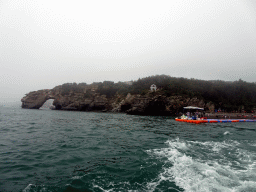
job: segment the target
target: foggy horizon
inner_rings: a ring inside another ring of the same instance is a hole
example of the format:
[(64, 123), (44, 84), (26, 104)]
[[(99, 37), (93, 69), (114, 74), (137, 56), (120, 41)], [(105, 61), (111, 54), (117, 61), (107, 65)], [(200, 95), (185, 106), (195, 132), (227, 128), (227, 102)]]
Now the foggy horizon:
[(42, 89), (51, 89), (58, 85), (66, 83), (88, 83), (108, 81), (129, 81), (154, 75), (169, 75), (173, 77), (178, 77), (208, 80), (236, 81), (240, 79), (249, 82), (256, 82), (256, 4), (254, 0), (236, 1), (219, 0), (215, 1), (192, 0), (176, 1), (123, 1), (111, 0), (107, 2), (98, 0), (93, 2), (80, 0), (73, 2), (67, 0), (61, 1), (50, 1), (2, 0), (0, 4), (0, 61), (1, 65), (0, 76), (0, 103), (19, 101), (26, 93)]

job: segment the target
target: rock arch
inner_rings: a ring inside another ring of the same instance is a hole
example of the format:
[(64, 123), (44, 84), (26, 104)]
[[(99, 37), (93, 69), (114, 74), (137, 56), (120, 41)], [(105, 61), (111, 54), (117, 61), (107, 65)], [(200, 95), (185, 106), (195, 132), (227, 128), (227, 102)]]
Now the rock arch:
[(55, 97), (56, 96), (52, 95), (51, 90), (45, 89), (44, 90), (40, 90), (28, 93), (26, 96), (21, 99), (22, 104), (22, 108), (33, 109), (38, 109), (49, 99), (54, 99), (55, 101)]

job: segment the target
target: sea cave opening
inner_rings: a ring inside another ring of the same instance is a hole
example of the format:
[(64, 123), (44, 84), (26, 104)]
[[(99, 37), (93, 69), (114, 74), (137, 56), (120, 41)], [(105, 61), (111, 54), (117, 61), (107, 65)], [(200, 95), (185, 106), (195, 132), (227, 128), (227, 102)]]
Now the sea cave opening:
[(45, 101), (45, 102), (39, 109), (47, 110), (52, 109), (56, 108), (55, 107), (53, 104), (54, 99), (49, 99)]

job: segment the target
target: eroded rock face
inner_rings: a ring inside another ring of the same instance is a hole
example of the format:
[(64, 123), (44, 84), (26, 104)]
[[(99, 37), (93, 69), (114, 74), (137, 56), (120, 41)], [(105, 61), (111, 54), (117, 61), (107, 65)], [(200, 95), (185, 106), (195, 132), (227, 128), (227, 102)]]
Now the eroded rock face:
[(63, 95), (61, 94), (61, 90), (51, 89), (53, 90), (41, 90), (28, 93), (26, 96), (21, 99), (22, 104), (22, 108), (33, 109), (38, 109), (49, 99), (54, 99), (53, 104), (54, 105), (56, 110), (71, 110), (86, 111), (90, 111), (105, 110), (109, 108), (108, 105), (109, 107), (108, 99), (103, 95), (96, 94), (96, 93), (89, 98), (85, 97), (83, 93), (78, 93), (70, 92), (69, 94)]
[(131, 108), (126, 111), (129, 114), (153, 115), (173, 115), (183, 111), (183, 107), (190, 106), (206, 107), (204, 101), (197, 98), (188, 98), (180, 96), (175, 96), (167, 97), (163, 95), (156, 95), (152, 97), (148, 96), (141, 97), (141, 96), (134, 97), (134, 99), (132, 103)]
[(215, 105), (211, 102), (210, 102), (206, 104), (207, 109), (208, 108), (211, 113), (213, 113), (215, 108)]
[(126, 97), (121, 95), (117, 95), (111, 98), (106, 98), (106, 96), (95, 92), (88, 97), (86, 94), (81, 92), (77, 93), (72, 91), (63, 93), (61, 88), (57, 87), (50, 90), (47, 89), (31, 92), (21, 99), (22, 103), (22, 108), (33, 109), (38, 109), (44, 104), (46, 100), (50, 99), (54, 99), (53, 104), (56, 110), (64, 110), (87, 111), (103, 111), (120, 112), (124, 112), (129, 114), (144, 115), (173, 115), (183, 111), (183, 107), (188, 106), (194, 106), (211, 109), (214, 108), (213, 104), (207, 103), (195, 97), (191, 98), (180, 96), (172, 96), (168, 97), (160, 93), (162, 92), (152, 94), (140, 95), (134, 95), (128, 94)]
[(34, 109), (38, 109), (49, 99), (54, 99), (54, 96), (52, 95), (50, 90), (44, 89), (46, 90), (41, 90), (28, 93), (26, 96), (21, 99), (22, 104), (22, 108)]

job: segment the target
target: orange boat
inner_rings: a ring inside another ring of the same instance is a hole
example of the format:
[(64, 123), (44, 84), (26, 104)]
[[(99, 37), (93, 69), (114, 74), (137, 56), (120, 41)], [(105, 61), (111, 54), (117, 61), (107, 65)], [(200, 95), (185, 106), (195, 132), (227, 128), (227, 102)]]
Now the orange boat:
[(204, 123), (208, 123), (208, 121), (206, 120), (197, 120), (183, 119), (179, 119), (177, 118), (174, 120), (178, 121), (190, 123), (199, 124)]
[[(256, 122), (256, 120), (254, 119), (209, 119), (205, 118), (200, 119), (196, 118), (199, 116), (195, 115), (191, 117), (192, 118), (186, 116), (183, 114), (180, 118), (177, 118), (174, 120), (182, 122), (198, 124), (205, 123), (218, 123), (235, 122)], [(184, 110), (189, 110), (189, 111), (191, 115), (191, 111), (195, 111), (196, 113), (200, 110), (201, 111), (205, 109), (197, 107), (191, 106), (187, 106), (189, 107), (182, 107), (184, 108), (183, 113), (184, 113)]]

